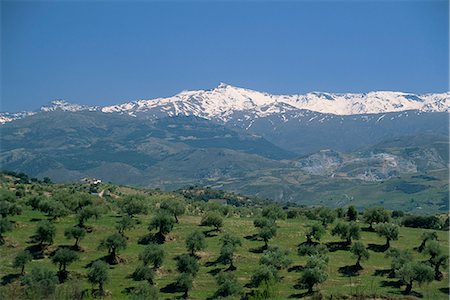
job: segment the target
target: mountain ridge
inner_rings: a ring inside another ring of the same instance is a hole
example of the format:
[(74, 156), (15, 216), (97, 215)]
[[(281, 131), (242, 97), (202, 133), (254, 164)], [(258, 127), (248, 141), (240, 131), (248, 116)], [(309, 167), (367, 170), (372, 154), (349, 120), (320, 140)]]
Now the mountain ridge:
[[(194, 116), (226, 123), (231, 120), (236, 113), (243, 113), (245, 117), (252, 118), (266, 117), (272, 115), (283, 115), (288, 113), (306, 110), (326, 114), (341, 116), (409, 111), (430, 112), (450, 112), (450, 92), (442, 93), (430, 93), (421, 95), (403, 92), (379, 91), (364, 93), (340, 93), (312, 92), (304, 94), (284, 95), (277, 95), (229, 85), (221, 82), (216, 88), (208, 90), (195, 90), (189, 91), (185, 90), (171, 97), (135, 100), (114, 105), (98, 106), (81, 105), (61, 100), (54, 100), (41, 107), (40, 111), (45, 112), (56, 110), (71, 111), (99, 111), (105, 113), (114, 113), (127, 114), (131, 116), (154, 119), (168, 116), (170, 117), (179, 115)], [(12, 113), (2, 112), (0, 116), (0, 123), (4, 123), (31, 115), (37, 112), (28, 112)]]

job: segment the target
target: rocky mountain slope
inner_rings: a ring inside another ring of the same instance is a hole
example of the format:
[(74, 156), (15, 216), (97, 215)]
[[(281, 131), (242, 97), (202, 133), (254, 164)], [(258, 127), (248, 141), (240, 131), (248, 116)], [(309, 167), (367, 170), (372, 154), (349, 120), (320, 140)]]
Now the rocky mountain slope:
[(115, 183), (174, 189), (191, 185), (204, 185), (272, 199), (313, 204), (341, 205), (357, 201), (362, 205), (380, 204), (387, 197), (401, 207), (403, 201), (409, 201), (410, 210), (418, 210), (425, 207), (435, 210), (447, 209), (445, 198), (448, 190), (449, 94), (414, 95), (405, 93), (383, 92), (355, 94), (310, 93), (305, 95), (277, 96), (222, 84), (211, 91), (187, 91), (170, 98), (136, 101), (108, 107), (99, 107), (73, 104), (60, 100), (51, 102), (36, 112), (0, 113), (0, 162), (2, 169), (25, 172), (36, 177), (49, 177), (56, 181), (72, 181), (87, 177), (94, 177)]

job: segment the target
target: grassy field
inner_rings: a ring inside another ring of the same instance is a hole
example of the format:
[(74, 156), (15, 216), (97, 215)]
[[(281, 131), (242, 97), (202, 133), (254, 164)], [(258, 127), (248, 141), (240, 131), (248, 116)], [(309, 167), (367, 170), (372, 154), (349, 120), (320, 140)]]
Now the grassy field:
[[(376, 274), (389, 269), (391, 260), (382, 253), (371, 251), (369, 260), (361, 262), (364, 268), (358, 276), (347, 276), (339, 272), (340, 268), (354, 264), (355, 260), (346, 249), (329, 252), (328, 279), (317, 287), (326, 299), (337, 299), (356, 294), (361, 299), (371, 296), (378, 298), (406, 298), (401, 293), (404, 288), (396, 285), (398, 279)], [(242, 238), (243, 244), (237, 251), (235, 264), (237, 268), (236, 273), (240, 284), (244, 286), (249, 283), (251, 275), (262, 254), (254, 251), (263, 245), (262, 241), (250, 237), (258, 232), (253, 225), (253, 218), (244, 218), (232, 216), (225, 219), (223, 229), (216, 236), (208, 237), (206, 250), (200, 253), (200, 271), (194, 281), (194, 286), (190, 294), (190, 299), (205, 299), (212, 296), (218, 288), (213, 274), (228, 267), (220, 264), (211, 264), (218, 256), (220, 247), (219, 238), (226, 232), (232, 233)], [(306, 225), (311, 221), (302, 217), (297, 219), (277, 220), (278, 230), (277, 236), (270, 241), (268, 245), (277, 245), (289, 251), (293, 263), (289, 269), (281, 271), (282, 279), (275, 287), (276, 293), (275, 299), (300, 298), (306, 290), (293, 288), (301, 274), (296, 266), (305, 265), (306, 258), (297, 256), (297, 245), (305, 240)], [(138, 264), (138, 255), (145, 246), (137, 243), (140, 238), (148, 233), (147, 227), (151, 218), (150, 214), (137, 216), (142, 223), (128, 234), (128, 247), (119, 253), (124, 262), (110, 267), (110, 280), (106, 285), (106, 289), (111, 292), (111, 299), (127, 299), (127, 289), (139, 285), (129, 277)], [(12, 267), (12, 261), (18, 252), (32, 245), (29, 241), (34, 232), (39, 220), (46, 219), (43, 213), (24, 208), (23, 214), (9, 218), (16, 223), (16, 229), (6, 234), (6, 244), (0, 247), (0, 276), (3, 285), (11, 278), (15, 277), (21, 271)], [(92, 289), (85, 279), (88, 270), (87, 265), (93, 261), (103, 257), (108, 253), (96, 249), (100, 240), (115, 231), (114, 226), (118, 219), (118, 214), (111, 212), (98, 219), (87, 222), (94, 229), (79, 243), (85, 251), (80, 253), (80, 260), (68, 266), (71, 279), (80, 279), (78, 288)], [(186, 236), (192, 231), (209, 229), (204, 227), (199, 227), (201, 216), (183, 215), (163, 246), (166, 252), (166, 257), (161, 269), (156, 274), (155, 285), (159, 290), (174, 282), (178, 274), (174, 258), (178, 255), (186, 252), (185, 243)], [(64, 230), (77, 223), (74, 215), (56, 220), (57, 232), (54, 244), (48, 247), (45, 258), (33, 261), (26, 267), (26, 271), (35, 266), (46, 266), (56, 271), (58, 267), (52, 264), (48, 256), (59, 247), (73, 244), (73, 240), (67, 240), (64, 236)], [(434, 281), (427, 285), (419, 286), (415, 284), (413, 288), (415, 295), (424, 299), (448, 299), (448, 267), (442, 281)], [(400, 239), (391, 243), (393, 247), (401, 249), (412, 249), (420, 244), (420, 235), (426, 230), (400, 227)], [(361, 240), (365, 245), (374, 244), (384, 244), (385, 240), (372, 232), (363, 231)], [(448, 231), (438, 231), (440, 245), (448, 251)], [(168, 293), (160, 292), (160, 299), (175, 299), (181, 297), (181, 293)], [(339, 242), (339, 238), (331, 236), (329, 229), (321, 243)], [(424, 261), (429, 258), (414, 251), (417, 260)], [(249, 292), (250, 288), (246, 287), (244, 291)]]

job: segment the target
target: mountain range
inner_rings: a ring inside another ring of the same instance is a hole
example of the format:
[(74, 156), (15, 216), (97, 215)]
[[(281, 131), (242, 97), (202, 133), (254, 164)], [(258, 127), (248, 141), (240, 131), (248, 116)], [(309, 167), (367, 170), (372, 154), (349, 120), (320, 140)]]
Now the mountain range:
[(62, 100), (53, 101), (34, 112), (0, 113), (0, 162), (3, 169), (26, 172), (37, 177), (47, 176), (56, 181), (72, 181), (87, 177), (95, 177), (116, 183), (173, 189), (197, 184), (226, 189), (281, 201), (296, 201), (306, 205), (323, 204), (338, 206), (349, 204), (360, 206), (380, 205), (380, 201), (393, 208), (404, 207), (407, 200), (411, 211), (429, 210), (438, 212), (449, 208), (445, 200), (448, 195), (448, 150), (450, 93), (418, 95), (398, 92), (374, 92), (363, 94), (309, 93), (305, 95), (276, 95), (220, 84), (217, 88), (210, 90), (184, 91), (172, 97), (149, 100), (140, 100), (104, 107), (73, 104)]

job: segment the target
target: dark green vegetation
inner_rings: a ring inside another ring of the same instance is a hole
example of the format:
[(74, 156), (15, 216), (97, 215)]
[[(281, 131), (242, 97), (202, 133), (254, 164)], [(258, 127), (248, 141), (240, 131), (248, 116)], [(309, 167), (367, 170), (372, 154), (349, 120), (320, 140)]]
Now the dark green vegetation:
[[(111, 185), (53, 184), (10, 173), (1, 173), (0, 207), (4, 208), (2, 216), (4, 244), (0, 248), (0, 299), (89, 299), (93, 297), (104, 297), (112, 299), (173, 299), (177, 298), (202, 299), (216, 299), (222, 297), (233, 299), (280, 299), (308, 297), (341, 299), (346, 297), (404, 299), (418, 298), (429, 299), (448, 299), (448, 230), (448, 216), (438, 215), (433, 218), (420, 217), (420, 221), (412, 224), (434, 229), (404, 227), (404, 221), (419, 217), (398, 212), (375, 209), (356, 214), (354, 209), (305, 208), (287, 204), (280, 206), (256, 199), (209, 189), (191, 189), (170, 193)], [(58, 208), (63, 214), (49, 213), (48, 206)]]
[[(311, 118), (306, 111), (305, 120), (287, 122), (258, 118), (249, 130), (231, 124), (225, 125), (194, 117), (176, 117), (151, 120), (97, 112), (54, 112), (41, 113), (0, 126), (0, 162), (5, 169), (25, 172), (39, 178), (47, 177), (60, 182), (73, 182), (85, 177), (93, 177), (117, 184), (131, 184), (136, 186), (172, 190), (196, 184), (284, 202), (290, 201), (306, 205), (320, 205), (335, 207), (354, 205), (358, 209), (379, 206), (418, 214), (448, 212), (448, 113), (413, 114), (400, 117), (396, 114), (386, 114), (379, 123), (380, 116), (372, 115), (366, 120), (361, 116), (328, 117), (326, 122), (307, 122)], [(47, 213), (55, 217), (66, 212), (59, 206), (47, 206)], [(271, 122), (275, 122), (277, 131), (270, 130), (265, 127), (272, 128)]]

